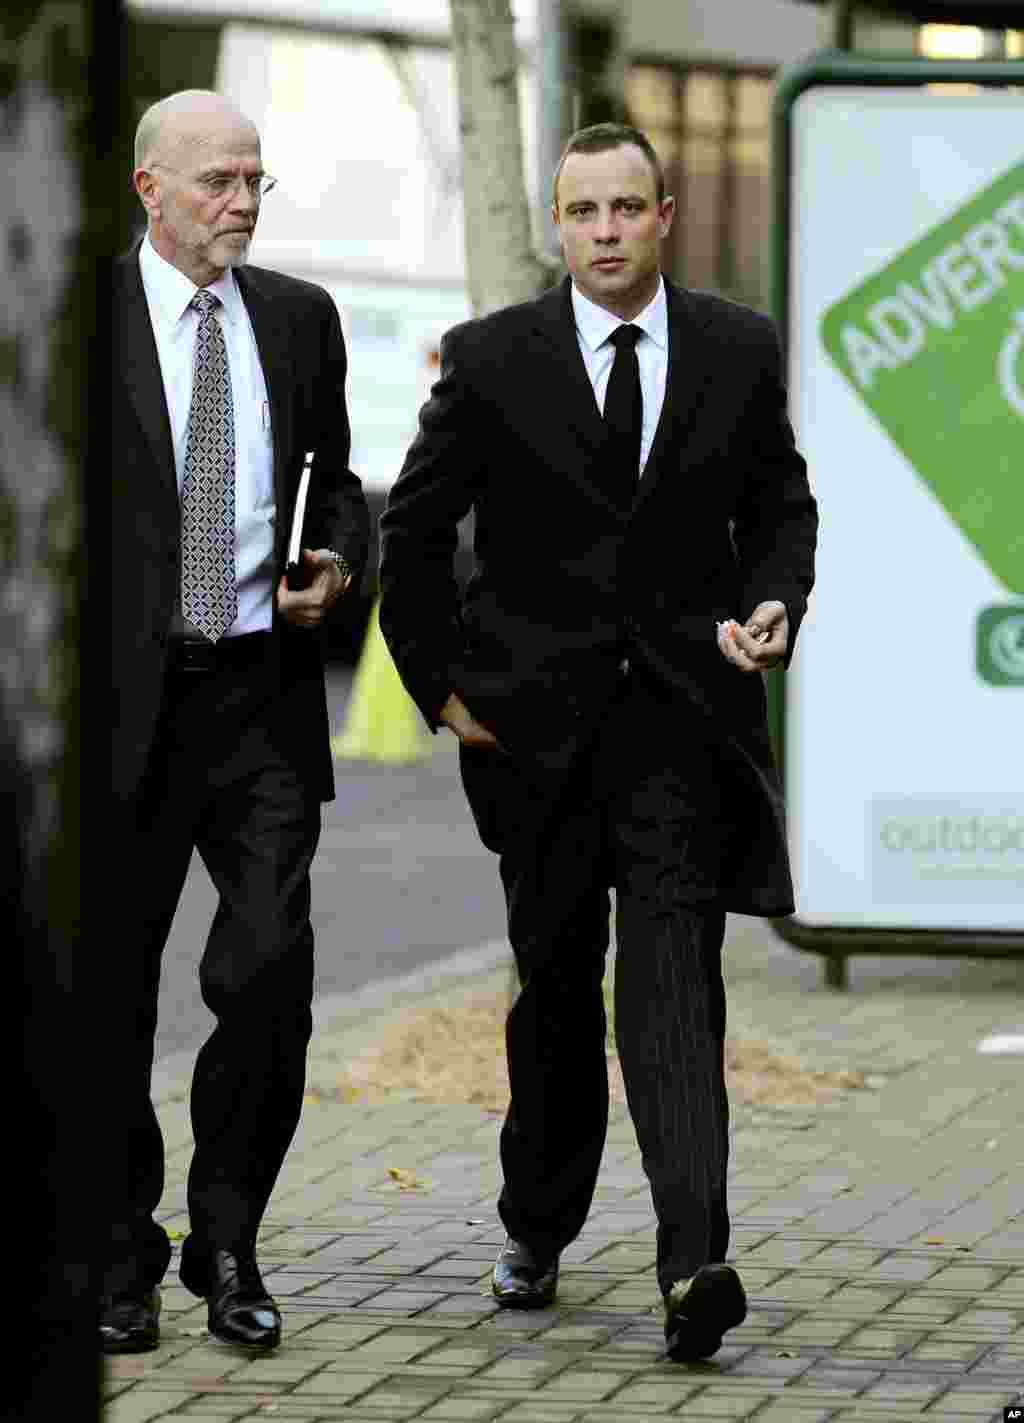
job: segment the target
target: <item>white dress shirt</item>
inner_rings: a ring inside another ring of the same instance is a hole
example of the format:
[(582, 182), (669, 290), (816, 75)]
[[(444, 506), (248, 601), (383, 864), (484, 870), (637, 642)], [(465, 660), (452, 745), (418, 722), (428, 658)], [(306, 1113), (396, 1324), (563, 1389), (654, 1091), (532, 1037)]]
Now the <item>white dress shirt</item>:
[[(230, 268), (207, 288), (222, 301), (215, 314), (223, 330), (231, 381), (235, 442), (235, 564), (239, 615), (225, 636), (270, 629), (272, 620), (273, 594), (273, 544), (276, 510), (273, 480), (273, 451), (268, 394), (251, 321)], [(141, 245), (139, 256), (142, 279), (154, 333), (171, 424), (179, 497), (183, 482), (198, 314), (189, 304), (198, 289), (189, 278), (157, 253), (147, 234)]]
[(658, 290), (651, 301), (629, 324), (585, 297), (573, 281), (571, 294), (578, 341), (599, 409), (603, 416), (605, 396), (616, 349), (607, 339), (622, 323), (638, 326), (643, 333), (636, 345), (643, 405), (640, 463), (642, 472), (651, 449), (664, 401), (668, 363), (667, 301), (663, 277), (659, 276)]

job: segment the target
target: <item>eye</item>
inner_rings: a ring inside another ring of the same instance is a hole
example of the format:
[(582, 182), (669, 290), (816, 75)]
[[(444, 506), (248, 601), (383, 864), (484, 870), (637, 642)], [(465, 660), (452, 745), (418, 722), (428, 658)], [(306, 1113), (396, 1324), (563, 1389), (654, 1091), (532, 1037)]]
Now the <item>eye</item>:
[(204, 187), (210, 192), (215, 195), (219, 195), (225, 192), (232, 181), (226, 175), (213, 175), (204, 180)]

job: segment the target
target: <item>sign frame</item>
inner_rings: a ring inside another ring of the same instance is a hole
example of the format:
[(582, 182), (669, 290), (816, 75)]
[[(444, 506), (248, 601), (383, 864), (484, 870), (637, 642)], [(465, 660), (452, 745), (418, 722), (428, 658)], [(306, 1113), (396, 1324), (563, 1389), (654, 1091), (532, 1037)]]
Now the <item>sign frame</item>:
[[(797, 99), (809, 89), (851, 85), (898, 89), (918, 88), (931, 84), (970, 84), (990, 88), (1024, 88), (1024, 60), (939, 61), (931, 59), (854, 54), (840, 50), (824, 50), (780, 73), (773, 99), (772, 128), (773, 217), (771, 251), (771, 303), (787, 365), (791, 331), (790, 254), (793, 163), (793, 110)], [(847, 984), (846, 961), (853, 954), (881, 954), (1001, 958), (1024, 954), (1024, 932), (999, 929), (987, 930), (810, 925), (790, 916), (771, 921), (775, 931), (793, 947), (825, 956), (825, 980), (829, 987), (842, 988)], [(781, 775), (785, 776), (787, 724), (784, 672), (768, 673), (769, 723)]]

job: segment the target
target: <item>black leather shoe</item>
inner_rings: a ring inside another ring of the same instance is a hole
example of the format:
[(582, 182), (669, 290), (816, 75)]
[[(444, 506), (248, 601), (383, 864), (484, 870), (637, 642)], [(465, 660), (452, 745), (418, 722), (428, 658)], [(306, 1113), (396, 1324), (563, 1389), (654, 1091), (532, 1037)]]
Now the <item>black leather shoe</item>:
[(671, 1289), (665, 1298), (666, 1313), (665, 1332), (668, 1357), (677, 1362), (688, 1362), (710, 1357), (721, 1346), (723, 1333), (742, 1322), (747, 1312), (746, 1296), (738, 1274), (732, 1267), (724, 1264), (714, 1264), (701, 1267), (688, 1285), (681, 1281)]
[(100, 1349), (105, 1354), (133, 1353), (155, 1350), (159, 1343), (159, 1317), (161, 1304), (159, 1288), (154, 1288), (151, 1292), (139, 1295), (119, 1294), (104, 1297), (101, 1301), (100, 1316)]
[(207, 1299), (209, 1332), (223, 1342), (259, 1349), (270, 1349), (279, 1345), (281, 1334), (281, 1317), (277, 1306), (263, 1284), (255, 1259), (251, 1256), (237, 1256), (229, 1251), (217, 1250), (199, 1262), (191, 1255), (183, 1256), (180, 1271), (181, 1280), (191, 1292)]
[(508, 1237), (497, 1258), (492, 1275), (492, 1293), (502, 1307), (536, 1309), (545, 1307), (553, 1302), (557, 1289), (559, 1258), (557, 1254), (552, 1257), (540, 1258), (525, 1244)]

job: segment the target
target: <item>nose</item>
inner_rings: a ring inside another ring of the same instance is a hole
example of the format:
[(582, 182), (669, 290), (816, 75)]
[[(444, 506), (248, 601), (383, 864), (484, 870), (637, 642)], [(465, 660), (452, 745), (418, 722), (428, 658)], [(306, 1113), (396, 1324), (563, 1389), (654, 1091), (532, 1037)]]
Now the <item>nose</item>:
[(260, 195), (250, 191), (247, 182), (243, 179), (236, 183), (232, 196), (232, 207), (243, 212), (258, 211), (260, 204)]
[(594, 232), (594, 240), (603, 243), (613, 243), (619, 240), (619, 227), (617, 217), (613, 210), (609, 209), (598, 214)]

